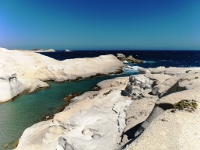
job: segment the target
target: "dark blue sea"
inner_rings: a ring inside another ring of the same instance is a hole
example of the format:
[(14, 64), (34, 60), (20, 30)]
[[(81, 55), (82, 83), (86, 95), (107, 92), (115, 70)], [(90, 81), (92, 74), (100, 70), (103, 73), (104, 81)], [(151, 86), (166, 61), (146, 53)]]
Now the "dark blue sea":
[[(59, 60), (69, 59), (76, 58), (92, 57), (96, 57), (100, 55), (111, 54), (117, 55), (117, 53), (122, 53), (126, 55), (127, 56), (131, 55), (135, 58), (139, 59), (144, 60), (144, 64), (137, 64), (138, 66), (147, 68), (150, 67), (156, 67), (161, 66), (170, 67), (200, 67), (200, 51), (196, 51), (192, 50), (188, 51), (178, 50), (180, 51), (166, 50), (155, 50), (145, 50), (123, 51), (125, 50), (118, 51), (113, 50), (93, 51), (87, 51), (89, 50), (83, 51), (74, 51), (66, 52), (61, 50), (57, 50), (57, 52), (45, 52), (40, 54), (42, 54), (53, 58)], [(135, 64), (127, 64), (130, 65), (137, 65)]]
[(13, 142), (19, 139), (25, 129), (33, 124), (39, 122), (37, 121), (44, 118), (48, 115), (53, 114), (62, 106), (67, 103), (63, 99), (65, 96), (74, 93), (84, 92), (89, 90), (102, 80), (109, 79), (121, 76), (126, 76), (134, 74), (138, 74), (137, 68), (140, 67), (146, 67), (144, 68), (163, 66), (167, 67), (171, 66), (176, 67), (200, 67), (200, 51), (74, 51), (70, 52), (58, 51), (56, 52), (52, 52), (40, 53), (58, 60), (70, 59), (74, 58), (95, 57), (100, 55), (109, 54), (113, 54), (122, 53), (127, 56), (131, 55), (136, 58), (144, 61), (144, 64), (134, 64), (130, 63), (126, 64), (132, 69), (125, 69), (123, 74), (115, 75), (111, 75), (95, 78), (69, 82), (59, 83), (50, 82), (50, 88), (40, 90), (32, 94), (24, 94), (16, 98), (12, 101), (4, 103), (0, 105), (0, 149), (3, 149), (2, 144), (9, 143), (7, 150), (11, 150)]

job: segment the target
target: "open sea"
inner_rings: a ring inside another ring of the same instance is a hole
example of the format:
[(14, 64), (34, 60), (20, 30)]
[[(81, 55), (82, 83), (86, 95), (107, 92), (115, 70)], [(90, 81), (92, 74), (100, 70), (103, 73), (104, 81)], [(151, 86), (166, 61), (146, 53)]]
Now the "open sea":
[[(99, 82), (106, 79), (109, 79), (121, 76), (126, 76), (134, 74), (138, 74), (137, 67), (143, 67), (145, 68), (162, 66), (169, 67), (200, 67), (200, 51), (189, 51), (76, 51), (66, 52), (62, 51), (41, 53), (42, 54), (53, 58), (59, 60), (78, 58), (90, 57), (94, 57), (105, 54), (113, 54), (122, 53), (127, 56), (131, 55), (136, 58), (144, 61), (144, 64), (138, 64), (128, 63), (129, 68), (128, 66), (121, 75), (111, 75), (89, 79), (59, 83), (49, 82), (50, 88), (40, 90), (32, 94), (24, 94), (14, 99), (13, 101), (4, 103), (0, 105), (0, 150), (8, 150), (12, 149), (12, 145), (15, 141), (19, 139), (25, 129), (30, 126), (36, 123), (40, 120), (45, 118), (45, 116), (56, 113), (57, 110), (66, 103), (63, 99), (66, 96), (72, 93), (77, 93), (89, 91), (93, 87)], [(9, 143), (9, 145), (7, 148), (3, 148), (2, 144)]]
[[(150, 67), (156, 67), (160, 66), (171, 67), (169, 66), (176, 67), (200, 67), (200, 51), (195, 50), (185, 51), (181, 50), (177, 51), (173, 50), (146, 50), (142, 50), (126, 51), (120, 50), (116, 51), (112, 50), (105, 51), (107, 50), (101, 51), (88, 51), (90, 50), (84, 51), (77, 51), (65, 52), (61, 50), (59, 52), (59, 49), (56, 53), (52, 52), (44, 53), (46, 52), (40, 53), (58, 60), (77, 58), (92, 57), (96, 57), (100, 55), (111, 54), (117, 55), (117, 53), (122, 53), (126, 55), (127, 56), (131, 55), (135, 58), (139, 59), (144, 60), (145, 64), (140, 64), (139, 66), (147, 68)], [(136, 65), (134, 64), (129, 64), (132, 65)]]

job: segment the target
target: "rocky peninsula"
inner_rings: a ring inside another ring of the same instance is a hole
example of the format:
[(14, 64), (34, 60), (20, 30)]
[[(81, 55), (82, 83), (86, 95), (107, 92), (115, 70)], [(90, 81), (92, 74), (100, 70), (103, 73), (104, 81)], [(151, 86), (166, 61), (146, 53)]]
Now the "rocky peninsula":
[(53, 80), (52, 81), (60, 82), (77, 79), (89, 77), (101, 74), (107, 74), (112, 73), (119, 72), (123, 66), (123, 63), (118, 60), (115, 56), (111, 55), (104, 55), (94, 58), (82, 58), (72, 59), (60, 61), (48, 57), (31, 51), (15, 50), (8, 50), (0, 47), (0, 69), (1, 67), (0, 74), (0, 102), (4, 102), (10, 100), (16, 96), (24, 91), (32, 92), (39, 88), (48, 87), (48, 85), (45, 81)]

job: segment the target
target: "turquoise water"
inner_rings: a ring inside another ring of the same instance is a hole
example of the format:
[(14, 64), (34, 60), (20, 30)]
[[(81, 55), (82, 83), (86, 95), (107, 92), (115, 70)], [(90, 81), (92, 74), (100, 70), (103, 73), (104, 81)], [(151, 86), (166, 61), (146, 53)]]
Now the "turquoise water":
[[(66, 103), (67, 102), (62, 99), (67, 95), (73, 93), (83, 92), (88, 91), (93, 87), (99, 82), (103, 80), (112, 78), (120, 76), (124, 76), (128, 74), (123, 74), (121, 75), (113, 75), (95, 78), (76, 81), (65, 82), (63, 83), (58, 83), (50, 82), (50, 88), (44, 89), (43, 89), (32, 94), (25, 94), (21, 96), (14, 99), (14, 101), (5, 103), (0, 105), (0, 149), (3, 149), (2, 145), (6, 143), (12, 143), (18, 139), (19, 139), (25, 129), (30, 126), (37, 122), (42, 118), (43, 118), (48, 115), (55, 113), (60, 107)], [(10, 145), (8, 149), (6, 150), (12, 149)]]

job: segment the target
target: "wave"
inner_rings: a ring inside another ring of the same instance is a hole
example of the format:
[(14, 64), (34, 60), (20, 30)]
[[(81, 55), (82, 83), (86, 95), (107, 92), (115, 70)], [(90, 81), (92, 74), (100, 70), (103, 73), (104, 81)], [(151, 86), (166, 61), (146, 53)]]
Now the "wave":
[(124, 67), (123, 70), (124, 72), (128, 72), (126, 71), (131, 72), (129, 71), (134, 72), (139, 72), (138, 69), (142, 67), (136, 66), (130, 66), (128, 65)]
[(143, 63), (156, 63), (156, 61), (143, 60)]
[(124, 64), (128, 64), (129, 62), (125, 60), (126, 61), (123, 61)]
[(162, 62), (163, 61), (164, 62), (168, 61), (172, 62), (173, 61), (177, 61), (175, 60), (158, 60)]

